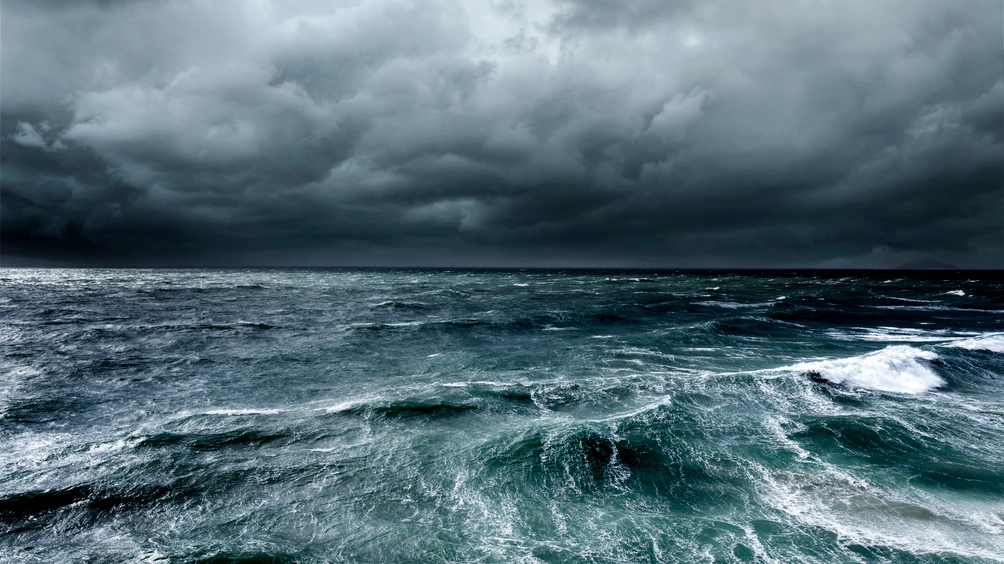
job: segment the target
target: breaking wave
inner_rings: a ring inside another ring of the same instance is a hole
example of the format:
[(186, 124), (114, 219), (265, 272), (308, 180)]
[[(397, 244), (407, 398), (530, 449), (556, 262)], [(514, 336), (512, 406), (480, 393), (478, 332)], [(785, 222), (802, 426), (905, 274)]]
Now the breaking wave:
[(937, 353), (903, 345), (885, 347), (879, 351), (849, 358), (824, 360), (800, 363), (790, 366), (791, 370), (810, 374), (828, 382), (859, 388), (867, 388), (881, 391), (911, 394), (919, 394), (944, 385), (947, 383), (922, 361), (930, 361), (938, 358)]
[(1004, 333), (996, 333), (955, 341), (949, 344), (949, 346), (971, 350), (982, 351), (987, 351), (999, 353), (1004, 353)]

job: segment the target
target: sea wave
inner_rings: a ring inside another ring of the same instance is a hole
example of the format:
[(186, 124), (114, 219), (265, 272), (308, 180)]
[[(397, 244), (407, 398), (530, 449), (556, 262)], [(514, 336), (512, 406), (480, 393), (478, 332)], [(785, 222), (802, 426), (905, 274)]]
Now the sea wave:
[(817, 375), (823, 380), (836, 384), (842, 384), (856, 388), (866, 388), (882, 391), (913, 394), (919, 394), (944, 385), (945, 381), (921, 361), (938, 359), (938, 355), (934, 352), (897, 344), (875, 352), (847, 358), (822, 360), (791, 365), (790, 370)]
[(1004, 333), (992, 333), (976, 337), (964, 339), (952, 342), (948, 346), (972, 350), (987, 351), (1000, 353), (1004, 353)]
[[(928, 330), (911, 328), (883, 327), (865, 327), (850, 329), (836, 329), (828, 330), (826, 334), (835, 339), (846, 341), (859, 341), (857, 340), (884, 342), (892, 341), (907, 342), (942, 342), (960, 338), (958, 333), (946, 330)], [(969, 331), (969, 335), (974, 334)]]
[(277, 415), (282, 411), (278, 409), (272, 409), (234, 408), (232, 409), (217, 409), (206, 411), (204, 415), (236, 416), (269, 415)]
[[(617, 274), (381, 271), (124, 271), (0, 272), (4, 317), (0, 325), (0, 546), (0, 562), (155, 561), (692, 562), (1004, 562), (1002, 379), (1004, 375), (1004, 303), (997, 279), (969, 281), (903, 277), (884, 287), (874, 273), (838, 279), (824, 272), (793, 275), (672, 273), (647, 282), (636, 273)], [(965, 298), (944, 293), (964, 287)]]

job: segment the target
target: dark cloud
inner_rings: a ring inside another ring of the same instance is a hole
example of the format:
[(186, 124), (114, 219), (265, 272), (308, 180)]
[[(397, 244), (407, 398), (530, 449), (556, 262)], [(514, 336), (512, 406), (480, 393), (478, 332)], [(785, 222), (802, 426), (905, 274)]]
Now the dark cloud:
[(1004, 267), (1004, 61), (1000, 2), (796, 0), (616, 3), (599, 0), (542, 2), (236, 1), (8, 1), (0, 25), (0, 156), (0, 247), (5, 265), (45, 261), (88, 264), (365, 264), (747, 266), (890, 266), (926, 259), (976, 267)]

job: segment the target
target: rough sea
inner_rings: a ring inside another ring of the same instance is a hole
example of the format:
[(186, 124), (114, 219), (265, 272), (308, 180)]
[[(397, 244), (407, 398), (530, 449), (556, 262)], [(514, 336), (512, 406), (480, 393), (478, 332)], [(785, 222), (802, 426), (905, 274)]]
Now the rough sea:
[(990, 272), (700, 272), (387, 270), (115, 270), (1, 269), (0, 291), (0, 562), (36, 562), (361, 562), (636, 563), (657, 562), (968, 563), (1004, 561), (1004, 278)]

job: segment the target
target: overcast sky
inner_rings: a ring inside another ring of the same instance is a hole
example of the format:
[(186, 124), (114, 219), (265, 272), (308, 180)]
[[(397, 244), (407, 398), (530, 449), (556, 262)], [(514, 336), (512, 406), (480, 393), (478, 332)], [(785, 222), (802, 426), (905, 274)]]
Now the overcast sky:
[(213, 265), (442, 265), (446, 266), (891, 267), (925, 259), (969, 267), (1004, 267), (1004, 9), (1000, 0), (635, 0), (483, 1), (179, 0), (3, 0), (0, 22), (0, 194), (2, 264)]

